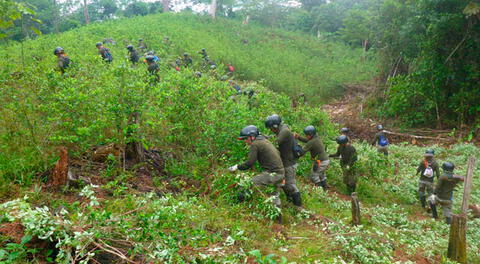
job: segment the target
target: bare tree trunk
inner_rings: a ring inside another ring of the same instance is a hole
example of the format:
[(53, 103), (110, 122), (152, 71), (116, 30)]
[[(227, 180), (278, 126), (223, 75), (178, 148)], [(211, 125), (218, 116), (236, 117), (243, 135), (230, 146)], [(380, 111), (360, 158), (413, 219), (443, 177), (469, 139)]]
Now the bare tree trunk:
[(83, 0), (84, 11), (85, 23), (88, 24), (90, 23), (89, 13), (88, 11), (87, 0)]
[(66, 148), (61, 146), (60, 151), (60, 158), (56, 164), (52, 174), (52, 178), (51, 185), (56, 187), (65, 185), (67, 183), (68, 179), (68, 166), (69, 168), (68, 159), (68, 152)]
[(217, 4), (217, 0), (212, 0), (210, 8), (210, 15), (213, 16), (211, 17), (215, 19), (216, 17)]
[(59, 9), (56, 0), (53, 0), (53, 6), (54, 11), (53, 9), (54, 22), (53, 20), (54, 24), (55, 32), (58, 33), (59, 33)]
[(170, 0), (162, 0), (163, 12), (165, 13), (169, 12), (170, 8)]

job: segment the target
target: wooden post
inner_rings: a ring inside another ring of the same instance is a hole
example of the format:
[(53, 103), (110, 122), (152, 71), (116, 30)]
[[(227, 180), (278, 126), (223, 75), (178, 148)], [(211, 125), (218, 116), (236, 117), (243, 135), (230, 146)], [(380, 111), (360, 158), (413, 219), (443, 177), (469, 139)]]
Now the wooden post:
[(60, 151), (60, 158), (56, 164), (52, 174), (52, 178), (51, 185), (57, 187), (62, 186), (66, 184), (68, 180), (68, 153), (67, 148), (61, 146)]
[(467, 259), (466, 248), (467, 250), (466, 236), (467, 218), (468, 202), (470, 197), (472, 182), (473, 173), (475, 166), (476, 160), (474, 157), (470, 157), (468, 164), (467, 173), (465, 180), (464, 187), (464, 191), (461, 211), (461, 215), (452, 215), (452, 222), (450, 228), (450, 232), (448, 248), (447, 256), (451, 259), (463, 264), (467, 263)]
[(352, 210), (352, 224), (356, 226), (361, 224), (360, 210), (360, 206), (357, 194), (355, 192), (351, 194)]

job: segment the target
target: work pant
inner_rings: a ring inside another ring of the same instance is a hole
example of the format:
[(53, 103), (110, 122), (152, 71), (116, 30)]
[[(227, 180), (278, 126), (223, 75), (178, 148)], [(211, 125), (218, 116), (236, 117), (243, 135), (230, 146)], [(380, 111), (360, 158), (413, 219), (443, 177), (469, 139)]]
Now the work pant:
[[(326, 171), (330, 163), (330, 161), (328, 160), (323, 160), (325, 161), (321, 161), (320, 165), (318, 166), (313, 166), (311, 170), (310, 179), (314, 184), (318, 185), (320, 182), (325, 181), (326, 181)], [(316, 167), (316, 171), (315, 168), (315, 167)]]
[(278, 207), (282, 206), (281, 205), (281, 201), (279, 195), (280, 194), (279, 190), (284, 186), (283, 181), (285, 177), (284, 173), (267, 172), (263, 172), (263, 173), (257, 175), (252, 178), (253, 184), (261, 188), (264, 187), (269, 186), (273, 186), (275, 187), (275, 191), (271, 194), (270, 195), (274, 197), (273, 203)]
[(377, 151), (380, 153), (382, 153), (386, 156), (388, 156), (388, 146), (379, 146), (378, 144), (377, 149)]
[(355, 191), (356, 187), (357, 180), (356, 169), (355, 165), (351, 165), (353, 166), (342, 166), (343, 174), (343, 181), (345, 185), (346, 183), (348, 191), (351, 193)]
[(442, 212), (444, 217), (447, 218), (451, 218), (452, 214), (452, 203), (453, 203), (451, 199), (441, 199), (436, 196), (435, 195), (436, 199), (433, 202), (434, 204), (439, 205), (442, 207)]
[(285, 184), (283, 187), (283, 189), (286, 195), (289, 196), (295, 193), (299, 192), (299, 190), (297, 186), (296, 185), (296, 172), (297, 164), (287, 167), (285, 167)]
[(419, 183), (418, 192), (420, 200), (421, 199), (423, 199), (427, 197), (431, 197), (429, 196), (432, 195), (433, 191), (433, 182), (426, 181), (420, 180)]

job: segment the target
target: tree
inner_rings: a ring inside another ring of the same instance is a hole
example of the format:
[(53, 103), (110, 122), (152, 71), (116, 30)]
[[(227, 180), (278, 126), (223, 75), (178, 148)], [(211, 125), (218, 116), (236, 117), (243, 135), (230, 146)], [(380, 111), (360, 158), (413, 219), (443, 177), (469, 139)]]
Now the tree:
[(164, 14), (165, 13), (169, 12), (170, 8), (170, 0), (162, 0), (163, 10)]
[(129, 5), (126, 8), (124, 12), (124, 15), (127, 17), (137, 16), (138, 15), (143, 16), (148, 14), (149, 12), (148, 8), (148, 4), (143, 2), (134, 2)]

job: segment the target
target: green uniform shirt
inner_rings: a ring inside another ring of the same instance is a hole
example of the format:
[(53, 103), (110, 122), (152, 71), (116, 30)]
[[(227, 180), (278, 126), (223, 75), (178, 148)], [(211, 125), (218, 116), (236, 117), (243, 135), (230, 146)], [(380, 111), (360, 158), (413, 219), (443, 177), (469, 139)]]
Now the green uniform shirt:
[(64, 73), (66, 68), (68, 68), (70, 64), (70, 60), (68, 56), (59, 56), (57, 60), (57, 64), (61, 72)]
[(307, 154), (305, 153), (310, 152), (312, 160), (318, 160), (323, 161), (328, 160), (328, 156), (326, 152), (323, 144), (319, 136), (318, 135), (314, 135), (309, 141), (307, 138), (299, 137), (298, 139), (303, 142), (306, 142), (305, 147), (304, 145), (302, 155)]
[(453, 172), (450, 172), (444, 171), (444, 173), (440, 176), (436, 186), (435, 185), (435, 189), (434, 193), (438, 196), (439, 199), (444, 200), (451, 200), (452, 198), (454, 189), (456, 185), (460, 180), (459, 178), (454, 178)]
[(284, 167), (288, 167), (292, 166), (296, 163), (296, 159), (293, 154), (294, 138), (294, 137), (288, 126), (284, 124), (283, 124), (279, 127), (279, 131), (277, 135), (277, 141), (279, 148), (280, 154), (283, 164)]
[[(425, 160), (425, 159), (420, 162), (418, 167), (417, 170), (417, 174), (419, 173), (421, 174), (420, 179), (422, 181), (432, 182), (434, 181), (434, 177), (437, 177), (438, 178), (440, 174), (439, 166), (435, 160), (433, 159), (429, 161), (427, 159), (427, 165), (426, 167)], [(427, 166), (431, 167), (433, 170), (433, 176), (429, 178), (429, 177), (424, 176), (424, 172), (425, 172)]]
[(282, 161), (280, 155), (279, 151), (274, 147), (272, 143), (265, 138), (265, 137), (260, 135), (256, 138), (250, 146), (250, 150), (248, 160), (244, 163), (238, 166), (238, 170), (246, 170), (252, 167), (257, 160), (263, 169), (269, 172), (284, 173), (284, 169)]
[(348, 166), (352, 166), (357, 160), (357, 155), (356, 150), (353, 146), (348, 144), (349, 145), (339, 145), (336, 153), (328, 156), (333, 157), (337, 157), (341, 156), (341, 160), (340, 163), (342, 167)]

